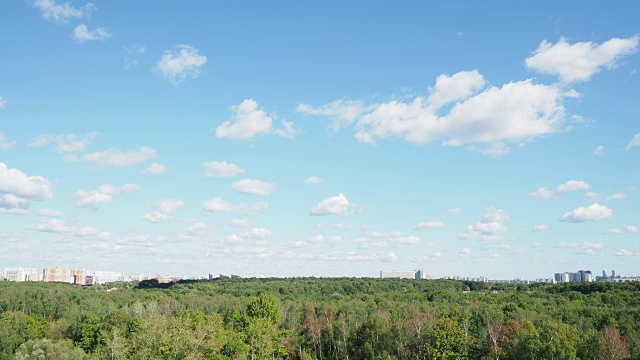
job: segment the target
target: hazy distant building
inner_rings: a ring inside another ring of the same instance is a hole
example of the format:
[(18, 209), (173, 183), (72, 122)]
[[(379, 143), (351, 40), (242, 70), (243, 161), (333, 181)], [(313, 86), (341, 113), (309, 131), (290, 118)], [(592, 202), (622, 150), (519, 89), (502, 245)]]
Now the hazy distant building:
[(616, 273), (615, 269), (612, 269), (611, 272), (611, 277), (614, 278), (616, 277)]
[(602, 272), (602, 277), (606, 279), (607, 277), (606, 269), (603, 269)]
[(93, 284), (102, 284), (110, 282), (117, 282), (128, 281), (124, 274), (120, 272), (108, 271), (97, 271), (92, 275), (94, 276), (93, 280)]
[(391, 278), (412, 279), (417, 279), (417, 271), (413, 270), (384, 270), (380, 272), (380, 277), (383, 278)]
[(39, 281), (39, 277), (38, 274), (37, 269), (33, 268), (5, 268), (4, 275), (5, 278), (10, 281), (22, 282), (25, 281)]
[(41, 281), (48, 282), (63, 282), (70, 283), (70, 277), (71, 271), (67, 268), (43, 268), (43, 280)]
[(71, 280), (73, 284), (82, 285), (86, 285), (86, 281), (87, 273), (86, 269), (72, 269), (71, 268), (70, 273)]
[(132, 281), (141, 281), (148, 280), (152, 278), (150, 275), (144, 274), (134, 274), (129, 276)]

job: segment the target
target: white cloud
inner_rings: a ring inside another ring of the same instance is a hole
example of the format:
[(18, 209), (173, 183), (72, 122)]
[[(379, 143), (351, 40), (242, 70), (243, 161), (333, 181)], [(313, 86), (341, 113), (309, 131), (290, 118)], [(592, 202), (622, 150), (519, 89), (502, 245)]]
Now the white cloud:
[(579, 207), (575, 209), (570, 212), (566, 212), (559, 221), (578, 223), (576, 222), (594, 221), (603, 220), (611, 217), (613, 212), (609, 207), (595, 203), (586, 207)]
[(467, 255), (472, 253), (471, 249), (467, 248), (463, 248), (459, 253), (461, 255)]
[(181, 208), (186, 204), (182, 201), (177, 199), (162, 199), (157, 201), (156, 201), (152, 207), (150, 212), (144, 215), (144, 219), (150, 222), (156, 223), (163, 222), (167, 222), (172, 220), (171, 215)]
[(412, 245), (416, 245), (420, 243), (420, 238), (413, 236), (409, 236), (397, 231), (390, 233), (389, 238), (390, 242), (395, 246), (399, 248), (403, 248)]
[(0, 96), (0, 109), (4, 108), (6, 106), (7, 102), (8, 101), (4, 98)]
[(422, 222), (416, 225), (415, 228), (417, 230), (424, 231), (432, 229), (441, 229), (445, 227), (445, 226), (442, 222), (434, 221), (429, 221), (425, 222)]
[(631, 251), (626, 249), (621, 249), (618, 251), (613, 253), (613, 255), (618, 256), (632, 256), (635, 254)]
[(473, 225), (468, 225), (466, 231), (460, 234), (457, 238), (464, 239), (495, 240), (502, 239), (498, 235), (506, 232), (508, 229), (504, 223), (512, 218), (503, 210), (492, 207), (485, 208), (485, 215)]
[(604, 150), (604, 146), (600, 145), (598, 145), (595, 149), (592, 154), (595, 155), (602, 155)]
[(4, 163), (0, 162), (0, 208), (5, 212), (21, 213), (30, 206), (31, 201), (40, 201), (49, 199), (53, 197), (51, 190), (52, 185), (50, 181), (43, 177), (39, 176), (29, 176), (25, 173), (17, 169), (11, 169)]
[(623, 229), (621, 228), (611, 228), (606, 231), (606, 234), (621, 234), (625, 232), (630, 233), (634, 233), (638, 232), (638, 227), (633, 225), (630, 225)]
[(138, 151), (121, 152), (110, 149), (105, 150), (101, 152), (90, 153), (86, 153), (79, 157), (75, 155), (69, 155), (65, 156), (65, 160), (75, 162), (87, 162), (94, 163), (97, 167), (112, 166), (131, 166), (136, 164), (154, 159), (156, 156), (156, 152), (153, 148), (147, 147), (141, 147)]
[(138, 66), (138, 57), (144, 55), (146, 51), (145, 46), (141, 45), (138, 45), (130, 47), (125, 47), (123, 48), (127, 53), (129, 55), (124, 57), (124, 69), (130, 69), (134, 67)]
[(167, 50), (156, 64), (153, 70), (175, 85), (177, 85), (186, 79), (187, 76), (194, 78), (200, 77), (200, 68), (206, 64), (207, 60), (206, 56), (200, 55), (199, 50), (189, 45), (178, 45), (176, 51)]
[(318, 184), (322, 183), (326, 181), (325, 179), (313, 176), (309, 177), (304, 180), (304, 183), (309, 184)]
[(471, 71), (462, 71), (450, 76), (443, 74), (437, 77), (434, 87), (429, 89), (430, 94), (426, 102), (435, 109), (440, 109), (443, 105), (456, 102), (462, 100), (467, 99), (472, 96), (475, 92), (483, 88), (486, 84), (486, 79), (476, 70)]
[(558, 185), (555, 191), (550, 190), (545, 187), (538, 188), (536, 191), (529, 194), (531, 196), (546, 199), (554, 198), (555, 197), (562, 193), (571, 191), (586, 190), (590, 188), (589, 184), (583, 181), (570, 180), (565, 183)]
[(384, 241), (376, 241), (372, 242), (365, 238), (359, 238), (355, 240), (354, 241), (358, 248), (362, 249), (375, 248), (386, 247), (387, 243)]
[(41, 135), (36, 137), (31, 140), (28, 146), (35, 146), (33, 147), (44, 146), (52, 143), (56, 144), (55, 151), (61, 153), (66, 153), (81, 152), (85, 151), (87, 147), (98, 134), (96, 131), (82, 135), (77, 135), (72, 133), (68, 134), (50, 135)]
[(626, 150), (630, 150), (631, 148), (640, 146), (640, 133), (637, 134), (636, 133), (628, 145), (626, 149)]
[(345, 216), (350, 214), (352, 210), (353, 206), (348, 200), (345, 195), (339, 193), (339, 195), (332, 197), (323, 200), (315, 206), (310, 210), (310, 215), (318, 216), (331, 215), (340, 215)]
[(209, 226), (201, 222), (197, 222), (190, 226), (176, 236), (180, 240), (189, 240), (205, 234), (210, 230)]
[(167, 170), (166, 166), (162, 164), (153, 162), (148, 168), (141, 171), (141, 173), (145, 174), (149, 174), (156, 175), (164, 174)]
[(587, 81), (595, 74), (599, 72), (604, 68), (610, 69), (616, 66), (619, 60), (625, 56), (636, 52), (640, 37), (636, 35), (627, 39), (613, 38), (601, 44), (595, 44), (591, 42), (578, 42), (571, 45), (565, 38), (561, 38), (555, 45), (543, 40), (532, 56), (526, 59), (525, 63), (527, 67), (541, 73), (556, 75), (565, 83)]
[(96, 238), (100, 240), (109, 240), (112, 234), (108, 232), (101, 232), (94, 228), (88, 227), (79, 227), (67, 224), (64, 220), (53, 218), (47, 221), (44, 221), (30, 225), (30, 229), (43, 232), (47, 232), (61, 234), (65, 234), (80, 237), (89, 237)]
[(37, 215), (49, 217), (59, 217), (63, 215), (63, 212), (55, 210), (44, 208), (42, 209), (37, 209), (36, 212)]
[(344, 244), (344, 240), (339, 236), (328, 237), (320, 234), (312, 237), (309, 240), (310, 242), (319, 244), (338, 245), (342, 245)]
[(102, 184), (98, 190), (90, 191), (78, 190), (75, 194), (75, 207), (91, 207), (95, 209), (100, 205), (113, 202), (115, 196), (116, 196), (139, 189), (139, 186), (135, 184), (126, 184), (119, 188), (109, 184)]
[(240, 193), (261, 196), (268, 196), (277, 189), (276, 184), (272, 183), (267, 183), (257, 179), (243, 179), (232, 183), (232, 189)]
[(299, 130), (293, 128), (293, 122), (282, 121), (283, 129), (273, 129), (273, 118), (267, 114), (264, 110), (259, 109), (258, 103), (252, 99), (246, 99), (241, 104), (231, 107), (233, 114), (230, 120), (224, 122), (216, 128), (216, 137), (221, 138), (228, 138), (236, 140), (249, 140), (258, 135), (274, 134), (280, 136), (292, 139)]
[(260, 239), (258, 240), (264, 239), (270, 236), (271, 235), (271, 231), (270, 230), (266, 228), (262, 228), (254, 227), (249, 231), (238, 234), (239, 237), (243, 238), (256, 239)]
[(15, 146), (16, 142), (15, 141), (11, 141), (11, 142), (6, 139), (5, 135), (1, 130), (0, 132), (0, 150), (7, 150), (14, 146)]
[(565, 183), (558, 186), (556, 190), (556, 192), (560, 193), (569, 191), (586, 190), (590, 188), (589, 184), (583, 181), (570, 180)]
[(217, 212), (240, 213), (248, 215), (252, 215), (256, 214), (261, 213), (267, 210), (268, 204), (264, 202), (259, 202), (252, 205), (242, 204), (233, 204), (226, 201), (218, 197), (217, 198), (213, 198), (206, 201), (202, 204), (202, 209), (204, 213)]
[(242, 169), (237, 165), (233, 163), (228, 163), (225, 161), (220, 162), (216, 161), (210, 161), (206, 162), (203, 162), (202, 165), (204, 169), (204, 177), (232, 177), (247, 172), (243, 169)]
[(66, 23), (71, 19), (76, 18), (81, 18), (90, 15), (96, 8), (94, 4), (88, 3), (82, 7), (78, 8), (72, 6), (69, 2), (61, 3), (57, 3), (53, 0), (34, 0), (33, 5), (40, 10), (42, 18), (48, 21), (52, 21)]
[(630, 225), (625, 228), (625, 230), (629, 233), (635, 233), (639, 231), (638, 227), (633, 225)]
[(365, 105), (364, 102), (357, 100), (334, 100), (333, 102), (317, 107), (307, 104), (299, 104), (296, 111), (311, 115), (327, 117), (333, 121), (330, 126), (334, 131), (344, 126), (350, 125), (363, 114), (372, 110), (377, 106), (377, 104)]
[(620, 234), (624, 232), (623, 229), (619, 228), (611, 228), (606, 231), (607, 234)]
[(251, 224), (250, 223), (248, 219), (232, 219), (229, 223), (230, 226), (239, 227), (247, 227)]
[(546, 231), (550, 228), (549, 227), (548, 225), (536, 225), (538, 226), (534, 226), (533, 231), (536, 232), (541, 232)]
[(605, 200), (609, 201), (612, 200), (619, 200), (627, 198), (627, 197), (628, 196), (623, 193), (617, 193), (612, 195), (611, 195), (605, 198)]
[(446, 211), (451, 215), (459, 215), (462, 211), (462, 209), (460, 208), (452, 208)]
[(288, 244), (290, 247), (299, 248), (308, 246), (308, 243), (304, 241), (298, 240), (300, 241), (289, 241)]
[(87, 41), (97, 41), (95, 40), (103, 41), (108, 39), (112, 37), (112, 35), (106, 28), (100, 27), (93, 30), (89, 30), (87, 26), (83, 24), (81, 24), (74, 28), (73, 34), (74, 38), (77, 42), (81, 44)]
[(557, 246), (560, 248), (566, 248), (577, 249), (576, 253), (580, 254), (591, 255), (598, 255), (602, 254), (601, 252), (605, 247), (603, 243), (596, 243), (585, 241), (581, 243), (576, 243), (574, 242), (570, 243), (566, 242), (562, 242)]

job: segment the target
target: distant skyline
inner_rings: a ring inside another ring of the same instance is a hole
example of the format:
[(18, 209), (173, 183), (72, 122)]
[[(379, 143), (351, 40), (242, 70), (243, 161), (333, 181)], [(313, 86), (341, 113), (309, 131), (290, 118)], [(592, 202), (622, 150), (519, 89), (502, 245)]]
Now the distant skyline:
[(378, 2), (181, 3), (35, 0), (10, 0), (0, 3), (0, 29), (3, 34), (0, 85), (0, 268), (65, 266), (139, 273), (205, 274), (210, 272), (259, 276), (374, 276), (384, 269), (420, 269), (437, 277), (452, 275), (508, 279), (548, 277), (562, 269), (615, 269), (619, 274), (640, 275), (640, 78), (640, 28), (636, 19), (640, 6), (634, 3), (537, 2), (535, 6), (509, 2), (438, 4), (413, 1), (397, 4)]

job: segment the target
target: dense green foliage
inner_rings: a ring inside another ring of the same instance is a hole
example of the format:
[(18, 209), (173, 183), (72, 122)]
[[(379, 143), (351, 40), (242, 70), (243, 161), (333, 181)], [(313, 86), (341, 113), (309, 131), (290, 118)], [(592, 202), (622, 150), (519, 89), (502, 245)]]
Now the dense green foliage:
[(436, 280), (364, 279), (347, 278), (336, 279), (303, 278), (299, 279), (219, 279), (211, 281), (189, 281), (168, 285), (146, 280), (134, 288), (129, 284), (115, 284), (119, 289), (109, 292), (102, 286), (77, 287), (65, 284), (0, 282), (0, 359), (363, 359), (640, 359), (640, 283), (590, 283), (549, 285), (497, 284)]

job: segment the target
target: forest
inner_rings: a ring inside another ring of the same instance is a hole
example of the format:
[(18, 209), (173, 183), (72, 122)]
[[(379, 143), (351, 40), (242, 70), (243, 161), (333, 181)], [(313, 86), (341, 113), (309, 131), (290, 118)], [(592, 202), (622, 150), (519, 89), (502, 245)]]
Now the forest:
[(275, 278), (271, 279), (220, 279), (160, 284), (155, 280), (81, 287), (69, 284), (33, 282), (0, 282), (0, 359), (396, 359), (640, 359), (640, 283), (497, 284), (447, 280), (417, 280), (354, 278)]

